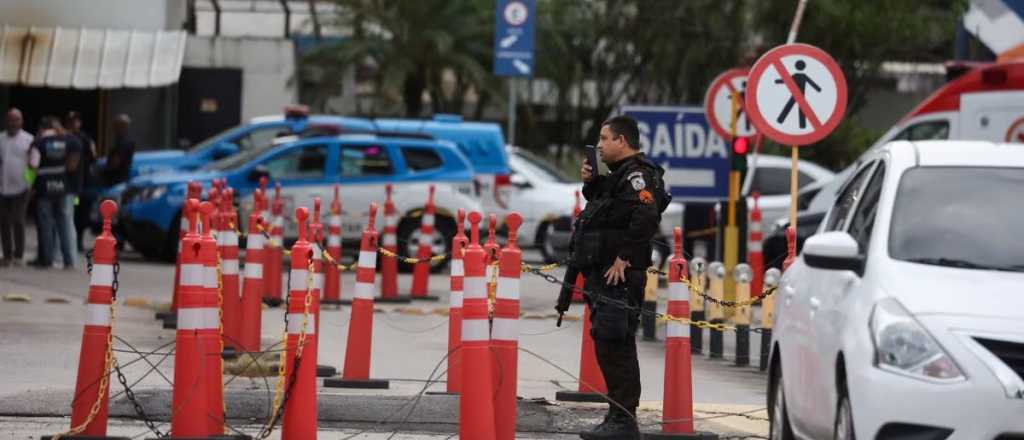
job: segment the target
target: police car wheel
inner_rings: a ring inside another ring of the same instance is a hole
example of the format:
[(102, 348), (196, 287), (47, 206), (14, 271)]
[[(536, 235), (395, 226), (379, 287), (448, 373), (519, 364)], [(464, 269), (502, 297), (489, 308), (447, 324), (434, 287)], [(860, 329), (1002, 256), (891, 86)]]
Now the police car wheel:
[[(420, 229), (420, 216), (403, 218), (399, 223), (397, 234), (399, 255), (403, 257), (416, 257), (421, 236)], [(432, 244), (431, 255), (449, 255), (451, 248), (451, 242), (455, 232), (454, 220), (445, 216), (438, 215), (432, 237)], [(431, 273), (439, 273), (446, 265), (448, 258), (431, 263)], [(399, 272), (408, 273), (413, 271), (414, 265), (399, 263)]]

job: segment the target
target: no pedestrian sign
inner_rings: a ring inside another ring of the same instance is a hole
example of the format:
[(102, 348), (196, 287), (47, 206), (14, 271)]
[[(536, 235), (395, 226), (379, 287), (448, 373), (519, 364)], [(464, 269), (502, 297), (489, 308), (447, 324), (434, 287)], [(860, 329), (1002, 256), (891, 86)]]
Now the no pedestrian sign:
[(717, 77), (712, 83), (705, 97), (705, 110), (709, 126), (720, 136), (724, 139), (731, 139), (735, 137), (747, 137), (754, 136), (757, 132), (745, 110), (746, 104), (745, 96), (748, 79), (748, 70), (736, 68), (728, 70)]
[(806, 44), (791, 44), (777, 47), (768, 52), (757, 61), (750, 71), (746, 96), (746, 109), (751, 120), (759, 131), (779, 143), (797, 146), (811, 144), (820, 140), (833, 131), (843, 118), (847, 102), (847, 87), (845, 78), (835, 60), (822, 50)]

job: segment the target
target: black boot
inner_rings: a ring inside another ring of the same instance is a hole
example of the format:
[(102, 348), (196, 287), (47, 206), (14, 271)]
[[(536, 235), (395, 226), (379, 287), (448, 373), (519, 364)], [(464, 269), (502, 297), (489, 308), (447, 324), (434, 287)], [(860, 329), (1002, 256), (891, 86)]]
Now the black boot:
[(639, 429), (635, 419), (629, 415), (619, 414), (615, 414), (609, 418), (608, 422), (600, 426), (593, 431), (581, 433), (581, 437), (585, 440), (636, 440), (640, 439)]
[(591, 435), (602, 430), (609, 422), (613, 417), (613, 412), (609, 411), (604, 417), (603, 421), (599, 424), (590, 430), (584, 431), (580, 433), (580, 437), (585, 440), (589, 440)]

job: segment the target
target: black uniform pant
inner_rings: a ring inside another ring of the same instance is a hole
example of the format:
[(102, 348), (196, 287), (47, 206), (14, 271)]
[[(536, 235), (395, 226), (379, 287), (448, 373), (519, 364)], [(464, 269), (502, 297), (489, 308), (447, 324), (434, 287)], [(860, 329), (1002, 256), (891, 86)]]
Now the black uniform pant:
[(596, 358), (608, 388), (608, 396), (614, 403), (609, 403), (609, 415), (626, 412), (631, 415), (635, 415), (641, 393), (640, 374), (635, 336), (639, 321), (640, 305), (642, 301), (646, 278), (644, 270), (626, 269), (626, 282), (615, 286), (607, 286), (604, 282), (604, 272), (588, 274), (588, 291), (598, 292), (598, 298), (590, 298), (593, 310), (591, 315), (592, 329)]

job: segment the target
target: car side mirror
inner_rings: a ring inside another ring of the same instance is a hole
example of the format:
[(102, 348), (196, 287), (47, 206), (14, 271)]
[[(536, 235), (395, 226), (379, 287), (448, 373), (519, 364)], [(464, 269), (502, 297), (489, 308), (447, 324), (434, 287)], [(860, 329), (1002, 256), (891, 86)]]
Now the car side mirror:
[(532, 186), (529, 182), (523, 175), (519, 174), (512, 174), (510, 177), (510, 183), (515, 187), (521, 189), (526, 189), (532, 187)]
[(222, 142), (215, 145), (213, 149), (212, 154), (214, 160), (219, 160), (223, 158), (231, 156), (239, 152), (239, 148), (236, 144), (229, 142)]
[(808, 266), (821, 269), (832, 270), (847, 270), (855, 272), (859, 277), (864, 271), (864, 256), (860, 254), (859, 247), (856, 241), (848, 233), (840, 231), (832, 231), (812, 236), (805, 241), (803, 248), (803, 257)]
[(261, 178), (265, 177), (270, 178), (270, 174), (268, 169), (265, 166), (259, 165), (249, 171), (247, 178), (249, 181), (258, 182)]

